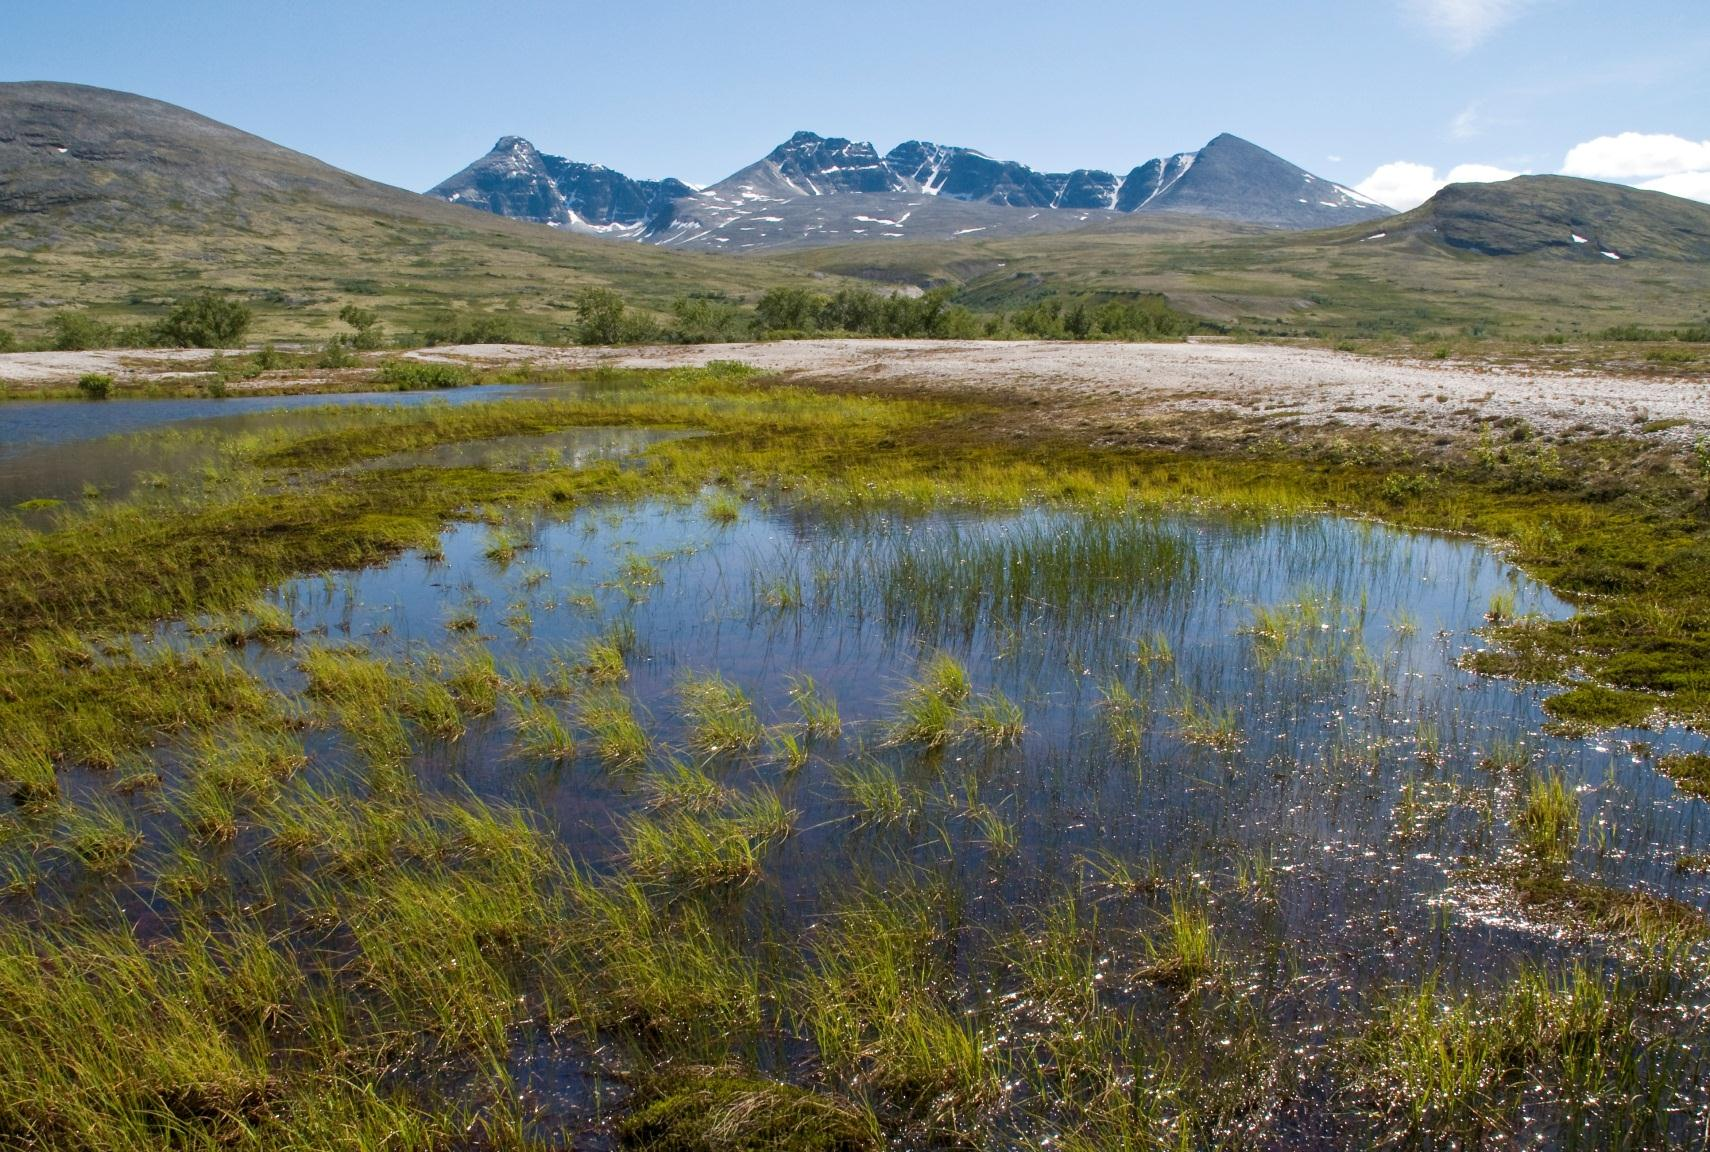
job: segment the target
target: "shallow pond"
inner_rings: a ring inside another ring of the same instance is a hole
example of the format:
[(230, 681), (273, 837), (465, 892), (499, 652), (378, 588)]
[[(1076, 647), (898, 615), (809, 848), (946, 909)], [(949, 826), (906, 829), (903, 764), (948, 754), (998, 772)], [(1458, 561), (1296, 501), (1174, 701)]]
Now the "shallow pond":
[[(1434, 921), (1434, 899), (1459, 856), (1501, 830), (1468, 814), (1427, 823), (1398, 850), (1392, 807), (1402, 784), (1422, 781), (1500, 805), (1485, 758), (1519, 741), (1528, 760), (1562, 770), (1581, 792), (1585, 828), (1608, 827), (1613, 838), (1581, 845), (1579, 861), (1588, 873), (1702, 901), (1710, 887), (1672, 871), (1673, 855), (1705, 847), (1705, 806), (1685, 803), (1629, 746), (1630, 732), (1567, 740), (1544, 734), (1543, 690), (1465, 673), (1457, 659), (1486, 644), (1478, 633), (1493, 597), (1513, 597), (1516, 612), (1566, 615), (1566, 606), (1480, 545), (1319, 516), (1269, 524), (1200, 519), (1111, 520), (1110, 536), (1153, 535), (1179, 556), (1159, 574), (1080, 587), (1073, 603), (1053, 602), (1047, 588), (1014, 604), (995, 604), (990, 587), (949, 588), (956, 572), (994, 554), (1011, 564), (1042, 563), (1088, 529), (1080, 517), (922, 518), (829, 523), (810, 515), (749, 509), (737, 524), (718, 525), (697, 509), (652, 506), (524, 527), (467, 525), (444, 534), (442, 558), (411, 555), (381, 569), (292, 583), (277, 595), (303, 632), (405, 658), (479, 643), (516, 674), (539, 676), (618, 624), (635, 632), (628, 691), (649, 713), (660, 746), (682, 749), (689, 737), (672, 692), (684, 675), (717, 672), (748, 692), (763, 723), (791, 722), (790, 679), (806, 673), (842, 706), (843, 739), (815, 745), (809, 768), (788, 783), (808, 826), (837, 817), (836, 789), (818, 768), (864, 748), (984, 797), (1017, 823), (1019, 856), (1042, 883), (1075, 857), (1115, 851), (1182, 868), (1237, 851), (1266, 850), (1310, 899), (1285, 902), (1317, 936), (1345, 923), (1369, 937), (1375, 899), (1416, 936)], [(967, 665), (975, 695), (994, 688), (1023, 708), (1027, 733), (1016, 748), (988, 750), (971, 738), (925, 754), (891, 746), (886, 737), (899, 699), (927, 656), (942, 650)], [(632, 791), (582, 758), (555, 784), (519, 772), (508, 729), (498, 723), (455, 746), (454, 764), (482, 792), (528, 796), (566, 819), (565, 837), (581, 844), (606, 837)], [(1108, 718), (1116, 684), (1130, 692), (1145, 733), (1135, 748), (1117, 748)], [(786, 851), (812, 861), (844, 835), (829, 824), (824, 832), (794, 838)], [(1255, 608), (1286, 612), (1282, 637), (1256, 633)], [(794, 860), (786, 884), (809, 903), (816, 883)], [(503, 565), (489, 555), (499, 534), (518, 551)], [(733, 757), (731, 766), (763, 771), (762, 755)], [(1198, 732), (1195, 716), (1230, 730)], [(1457, 953), (1477, 954), (1472, 939), (1453, 942)], [(1468, 922), (1473, 937), (1488, 939), (1490, 926)]]
[[(417, 661), (485, 648), (514, 683), (576, 664), (589, 641), (617, 635), (628, 650), (626, 692), (649, 731), (654, 769), (675, 757), (701, 762), (730, 789), (773, 788), (794, 815), (792, 835), (769, 847), (759, 882), (730, 894), (726, 912), (769, 940), (802, 934), (846, 896), (853, 879), (882, 890), (891, 876), (924, 867), (948, 884), (973, 935), (1011, 933), (1066, 892), (1090, 892), (1103, 930), (1137, 940), (1157, 926), (1171, 892), (1202, 889), (1213, 904), (1230, 981), (1260, 997), (1287, 1044), (1312, 1046), (1377, 990), (1438, 975), (1451, 987), (1498, 981), (1526, 958), (1557, 964), (1606, 946), (1521, 907), (1477, 868), (1514, 855), (1513, 817), (1532, 774), (1560, 773), (1578, 800), (1581, 826), (1570, 864), (1576, 877), (1707, 905), (1710, 885), (1673, 867), (1710, 838), (1704, 805), (1684, 797), (1652, 767), (1655, 752), (1700, 740), (1636, 732), (1569, 740), (1544, 733), (1543, 691), (1462, 671), (1494, 600), (1512, 612), (1564, 616), (1567, 607), (1479, 544), (1324, 517), (1262, 522), (1213, 517), (944, 516), (840, 519), (750, 504), (741, 509), (652, 505), (535, 522), (456, 527), (443, 535), (440, 556), (409, 555), (379, 569), (291, 583), (276, 595), (306, 637)], [(428, 754), (421, 775), (452, 796), (466, 788), (543, 813), (575, 856), (599, 870), (623, 865), (625, 820), (644, 815), (650, 771), (604, 767), (584, 731), (569, 759), (530, 755), (507, 708)], [(800, 767), (766, 738), (747, 751), (709, 752), (682, 702), (685, 680), (715, 672), (744, 691), (771, 732), (800, 727), (791, 689), (806, 675), (841, 708), (842, 735), (810, 738)], [(1026, 718), (1020, 742), (1005, 748), (964, 727), (935, 748), (897, 734), (913, 681), (939, 652), (962, 663), (972, 682), (965, 717), (998, 692)], [(848, 766), (879, 764), (906, 799), (909, 815), (886, 823), (861, 806)], [(528, 1072), (559, 1087), (568, 1118), (587, 1088), (569, 1065)], [(289, 659), (255, 654), (258, 669), (287, 689), (301, 684)], [(1136, 968), (1135, 952), (1115, 947), (1107, 962)], [(577, 709), (552, 705), (572, 729)]]
[[(1655, 974), (1647, 1011), (1680, 1025), (1664, 1083), (1682, 1086), (1656, 1127), (1675, 1138), (1709, 1109), (1697, 1022), (1709, 1000), (1700, 962), (1647, 970), (1643, 943), (1516, 897), (1529, 788), (1559, 782), (1578, 824), (1556, 843), (1565, 875), (1592, 889), (1710, 906), (1710, 879), (1677, 865), (1710, 847), (1710, 819), (1656, 769), (1661, 753), (1704, 750), (1703, 738), (1676, 730), (1569, 735), (1548, 727), (1543, 689), (1475, 675), (1460, 667), (1492, 615), (1564, 618), (1570, 607), (1480, 543), (1325, 516), (1266, 518), (1147, 511), (843, 514), (714, 492), (693, 503), (654, 502), (455, 524), (430, 548), (370, 569), (293, 580), (269, 594), (296, 637), (240, 646), (236, 658), (304, 708), (309, 762), (293, 783), (378, 791), (361, 731), (309, 699), (307, 666), (347, 648), (440, 683), (491, 657), (498, 707), (449, 740), (411, 731), (410, 789), (513, 804), (549, 830), (580, 869), (605, 878), (640, 869), (682, 810), (709, 821), (742, 798), (776, 797), (785, 831), (762, 838), (759, 867), (731, 884), (653, 874), (665, 907), (707, 906), (746, 964), (777, 977), (780, 1000), (809, 980), (802, 958), (858, 897), (917, 891), (927, 877), (948, 928), (950, 985), (937, 990), (1008, 1073), (984, 1136), (987, 1146), (1050, 1147), (1053, 1079), (1037, 1048), (1063, 1042), (1062, 1021), (1013, 956), (1066, 903), (1086, 919), (1100, 999), (1187, 1069), (1216, 1064), (1197, 1047), (1259, 1043), (1283, 1084), (1242, 1124), (1258, 1146), (1342, 1146), (1351, 1134), (1324, 1053), (1358, 1035), (1391, 989), (1500, 989), (1524, 965)], [(524, 1086), (540, 1130), (567, 1130), (578, 1148), (609, 1146), (612, 1116), (656, 1036), (574, 1040), (524, 1029), (514, 1037), (508, 1083)], [(575, 429), (375, 460), (376, 483), (393, 467), (555, 468), (626, 459), (672, 433), (633, 429)], [(727, 1048), (778, 1079), (813, 1080), (817, 1039), (779, 1007)], [(1217, 937), (1215, 974), (1186, 989), (1156, 977), (1159, 936), (1184, 905), (1202, 908)], [(124, 796), (128, 818), (166, 843), (181, 817), (175, 749), (158, 757), (167, 790)], [(633, 716), (643, 749), (624, 762), (602, 746), (595, 706)], [(171, 900), (139, 883), (121, 897), (143, 931), (169, 933)], [(1546, 1116), (1545, 1145), (1574, 1142), (1535, 1085), (1521, 1092), (1519, 1132)], [(268, 850), (265, 813), (221, 849), (223, 864)], [(65, 790), (80, 800), (112, 793), (111, 774), (62, 772)], [(171, 626), (170, 644), (200, 644), (198, 626)], [(941, 1131), (899, 1147), (948, 1147)]]
[[(35, 500), (74, 500), (92, 489), (107, 497), (124, 495), (136, 487), (140, 476), (173, 474), (196, 466), (211, 457), (220, 441), (249, 433), (312, 428), (326, 421), (320, 413), (356, 405), (406, 407), (429, 403), (459, 404), (484, 402), (526, 392), (526, 386), (505, 385), (437, 391), (339, 393), (211, 398), (117, 399), (101, 401), (12, 401), (0, 403), (0, 510)], [(182, 436), (158, 435), (164, 428), (183, 432)]]

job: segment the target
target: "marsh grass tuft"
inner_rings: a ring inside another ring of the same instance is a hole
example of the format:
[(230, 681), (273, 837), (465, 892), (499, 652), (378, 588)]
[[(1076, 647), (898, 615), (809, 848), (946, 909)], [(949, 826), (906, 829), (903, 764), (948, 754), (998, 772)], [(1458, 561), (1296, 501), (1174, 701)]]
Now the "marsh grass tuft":
[(1139, 751), (1143, 744), (1145, 732), (1145, 707), (1120, 677), (1112, 676), (1105, 680), (1100, 689), (1099, 712), (1103, 719), (1112, 744), (1118, 751), (1131, 754)]
[(909, 682), (898, 696), (894, 707), (897, 714), (890, 727), (888, 738), (891, 743), (923, 745), (928, 748), (937, 748), (949, 743), (958, 734), (964, 706), (972, 691), (967, 669), (947, 653), (935, 652), (924, 664), (917, 678)]
[(695, 1149), (766, 1149), (778, 1152), (874, 1152), (883, 1146), (882, 1132), (873, 1113), (846, 1099), (793, 1085), (758, 1078), (739, 1069), (721, 1068), (677, 1069), (656, 1081), (644, 1084), (630, 1113), (618, 1125), (619, 1146), (639, 1152), (688, 1152)]
[(1136, 665), (1144, 671), (1165, 668), (1174, 664), (1175, 654), (1169, 638), (1163, 632), (1155, 632), (1150, 635), (1138, 637), (1134, 642), (1133, 659)]
[(455, 651), (445, 665), (445, 685), (456, 705), (463, 713), (474, 716), (488, 716), (496, 711), (505, 682), (499, 672), (493, 652), (478, 644), (465, 644)]
[(1710, 799), (1710, 756), (1703, 753), (1680, 753), (1659, 757), (1656, 762), (1657, 770), (1672, 780), (1683, 791), (1698, 797)]
[(652, 744), (645, 729), (636, 716), (633, 703), (622, 691), (610, 687), (586, 693), (579, 702), (578, 722), (588, 732), (596, 755), (610, 768), (633, 768), (645, 763)]
[(518, 696), (510, 700), (511, 724), (516, 736), (516, 752), (525, 758), (557, 762), (569, 759), (575, 752), (575, 742), (573, 734), (550, 704)]
[(1379, 1115), (1401, 1121), (1408, 1132), (1500, 1132), (1516, 1124), (1523, 1086), (1546, 1083), (1565, 1108), (1597, 1109), (1609, 1106), (1618, 1125), (1623, 1101), (1642, 1096), (1647, 1071), (1639, 1061), (1640, 1041), (1635, 1028), (1635, 1001), (1629, 990), (1577, 962), (1555, 978), (1538, 967), (1524, 967), (1502, 990), (1482, 996), (1444, 996), (1434, 978), (1382, 1001), (1369, 1031), (1352, 1047), (1353, 1079)]
[(1232, 705), (1216, 705), (1183, 688), (1179, 703), (1170, 711), (1177, 724), (1177, 734), (1184, 742), (1205, 746), (1221, 752), (1233, 752), (1242, 742), (1239, 717)]
[(796, 674), (789, 678), (788, 694), (799, 715), (804, 732), (809, 738), (836, 741), (842, 735), (842, 721), (836, 701), (825, 693), (810, 675)]
[(1559, 772), (1547, 772), (1531, 777), (1516, 824), (1523, 850), (1534, 859), (1545, 862), (1564, 863), (1570, 859), (1578, 842), (1580, 829), (1580, 809), (1578, 797)]
[(711, 492), (703, 501), (702, 510), (704, 516), (712, 523), (723, 526), (733, 525), (740, 520), (742, 512), (742, 502), (735, 494), (722, 489)]
[(854, 808), (857, 825), (885, 826), (912, 821), (920, 811), (919, 796), (905, 789), (894, 770), (872, 757), (863, 757), (851, 762), (833, 766), (832, 775), (845, 799)]
[(1534, 749), (1521, 737), (1496, 739), (1480, 761), (1483, 767), (1494, 772), (1506, 774), (1515, 774), (1526, 772), (1535, 757)]
[(592, 638), (585, 646), (579, 666), (591, 683), (604, 685), (616, 684), (628, 678), (629, 672), (625, 657), (626, 649), (613, 635)]
[(1189, 585), (1198, 567), (1192, 544), (1141, 514), (1076, 515), (1032, 520), (998, 533), (952, 527), (897, 553), (884, 573), (880, 593), (887, 618), (913, 620), (931, 635), (970, 636), (988, 618), (1017, 626), (1044, 613), (1061, 627), (1072, 628), (1105, 615), (1141, 595), (1161, 594)]
[(721, 811), (697, 811), (687, 806), (668, 806), (656, 814), (632, 819), (624, 835), (629, 866), (636, 876), (653, 883), (696, 889), (746, 885), (759, 877), (766, 846), (788, 836), (794, 817), (768, 788), (746, 794), (727, 796)]
[(883, 900), (863, 899), (822, 927), (814, 941), (815, 966), (805, 979), (806, 1018), (822, 1059), (831, 1067), (854, 1073), (897, 1105), (917, 1114), (934, 1131), (956, 1131), (958, 1119), (999, 1094), (1005, 1069), (988, 1026), (975, 1015), (959, 1011), (949, 995), (947, 964), (939, 922), (926, 893), (896, 889)]
[(110, 803), (102, 802), (92, 806), (70, 806), (62, 811), (62, 844), (92, 874), (106, 875), (127, 867), (143, 842), (143, 836), (123, 811)]
[(657, 810), (681, 809), (693, 813), (711, 812), (725, 805), (729, 798), (729, 792), (699, 767), (679, 760), (673, 760), (668, 764), (644, 778), (642, 786), (648, 797), (648, 806)]
[(676, 690), (689, 731), (688, 737), (691, 748), (704, 755), (747, 751), (761, 742), (764, 732), (750, 699), (740, 687), (714, 672), (701, 675), (687, 674), (679, 680)]
[(1176, 988), (1191, 988), (1214, 974), (1218, 959), (1218, 947), (1209, 912), (1199, 901), (1178, 892), (1172, 894), (1169, 908), (1162, 929), (1149, 938), (1147, 944), (1150, 960), (1141, 973), (1146, 979)]
[(228, 617), (222, 630), (222, 637), (227, 644), (238, 647), (253, 643), (282, 647), (300, 635), (289, 611), (267, 600), (256, 600), (245, 609)]
[(976, 698), (966, 714), (964, 722), (966, 731), (983, 743), (993, 748), (1011, 747), (1020, 743), (1026, 730), (1025, 719), (1022, 709), (1001, 692), (994, 689)]
[(1085, 919), (1075, 899), (1064, 897), (1047, 906), (1037, 928), (1020, 933), (1010, 946), (1011, 961), (1020, 973), (1030, 994), (1056, 1011), (1068, 1013), (1076, 1020), (1083, 1020), (1098, 1009), (1102, 979), (1097, 948), (1098, 922), (1096, 914)]
[(808, 745), (797, 731), (787, 728), (768, 729), (765, 736), (767, 744), (773, 758), (783, 763), (787, 771), (797, 772), (808, 764), (809, 754)]

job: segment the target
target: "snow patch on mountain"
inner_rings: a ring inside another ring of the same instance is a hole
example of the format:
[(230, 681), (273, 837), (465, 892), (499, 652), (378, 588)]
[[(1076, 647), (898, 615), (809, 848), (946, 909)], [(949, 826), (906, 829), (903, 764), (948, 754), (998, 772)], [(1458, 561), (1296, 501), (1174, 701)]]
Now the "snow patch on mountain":
[[(871, 143), (798, 131), (766, 156), (714, 185), (698, 188), (676, 180), (636, 181), (603, 166), (543, 154), (522, 137), (503, 136), (488, 155), (429, 192), (447, 201), (585, 233), (676, 246), (706, 247), (729, 244), (728, 230), (765, 240), (765, 246), (839, 235), (901, 234), (914, 206), (939, 201), (1027, 211), (1026, 216), (980, 218), (955, 228), (937, 224), (939, 237), (1040, 229), (1046, 212), (1076, 224), (1091, 221), (1094, 213), (1177, 212), (1286, 227), (1319, 227), (1390, 214), (1387, 209), (1355, 191), (1314, 176), (1234, 136), (1219, 136), (1203, 149), (1145, 162), (1122, 175), (1094, 168), (1047, 173), (973, 149), (911, 139), (881, 155)], [(899, 196), (915, 197), (907, 211), (879, 202)], [(1309, 191), (1306, 197), (1281, 194), (1284, 181)]]

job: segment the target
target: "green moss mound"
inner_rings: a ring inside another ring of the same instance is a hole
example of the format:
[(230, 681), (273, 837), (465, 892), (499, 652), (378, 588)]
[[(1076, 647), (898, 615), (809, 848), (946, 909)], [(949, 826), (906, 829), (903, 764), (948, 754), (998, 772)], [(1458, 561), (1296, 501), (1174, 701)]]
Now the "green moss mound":
[(1701, 798), (1710, 799), (1710, 755), (1693, 753), (1665, 756), (1657, 762), (1658, 769), (1674, 781), (1681, 790)]
[(1545, 701), (1543, 709), (1558, 721), (1577, 727), (1598, 728), (1616, 726), (1644, 726), (1659, 704), (1652, 698), (1640, 693), (1619, 690), (1593, 684), (1582, 684)]

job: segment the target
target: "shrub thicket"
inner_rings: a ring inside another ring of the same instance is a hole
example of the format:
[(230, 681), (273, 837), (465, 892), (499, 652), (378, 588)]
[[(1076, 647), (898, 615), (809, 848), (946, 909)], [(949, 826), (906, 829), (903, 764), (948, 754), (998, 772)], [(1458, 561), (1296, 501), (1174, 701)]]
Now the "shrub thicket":
[(252, 310), (245, 303), (211, 292), (204, 292), (179, 301), (156, 328), (157, 343), (168, 346), (207, 348), (225, 348), (235, 346), (241, 342), (253, 319)]
[(352, 304), (347, 304), (339, 311), (339, 319), (353, 329), (353, 333), (348, 339), (352, 347), (361, 350), (372, 350), (380, 348), (384, 341), (384, 330), (375, 311)]
[(446, 363), (433, 363), (405, 360), (389, 360), (384, 362), (374, 374), (373, 381), (404, 391), (452, 388), (467, 386), (475, 382), (472, 373), (464, 366)]
[(78, 311), (65, 311), (54, 314), (49, 323), (51, 345), (54, 350), (67, 351), (80, 351), (113, 346), (116, 329), (112, 325), (98, 320), (86, 312)]
[(99, 373), (87, 373), (80, 377), (77, 384), (80, 394), (89, 399), (106, 399), (110, 394), (114, 379), (110, 375)]
[(500, 314), (482, 314), (470, 316), (450, 314), (431, 322), (422, 333), (422, 340), (425, 345), (530, 343), (535, 341), (525, 336), (523, 327), (516, 317)]

